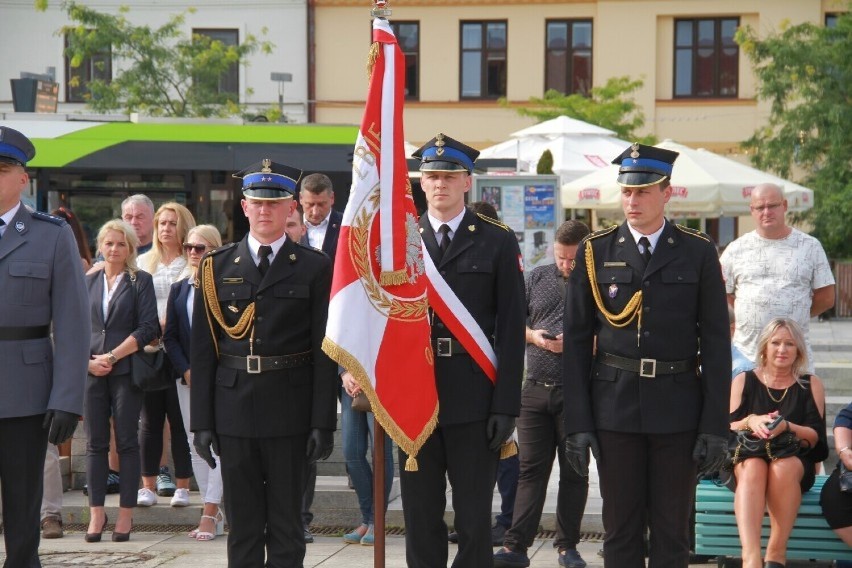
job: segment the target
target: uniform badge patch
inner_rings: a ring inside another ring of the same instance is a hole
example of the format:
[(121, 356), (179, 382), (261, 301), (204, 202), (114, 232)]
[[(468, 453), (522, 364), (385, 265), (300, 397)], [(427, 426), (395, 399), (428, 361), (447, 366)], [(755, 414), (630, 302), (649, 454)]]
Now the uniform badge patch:
[(618, 286), (615, 284), (611, 284), (608, 290), (608, 294), (610, 298), (615, 298), (618, 292)]
[(25, 227), (25, 223), (21, 221), (17, 221), (15, 225), (15, 229), (20, 233), (24, 231)]

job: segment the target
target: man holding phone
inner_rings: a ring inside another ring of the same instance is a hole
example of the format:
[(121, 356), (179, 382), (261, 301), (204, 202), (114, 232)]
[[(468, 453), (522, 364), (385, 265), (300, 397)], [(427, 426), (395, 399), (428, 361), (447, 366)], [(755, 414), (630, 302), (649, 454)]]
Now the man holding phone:
[(567, 463), (559, 446), (563, 438), (562, 335), (566, 281), (572, 270), (578, 245), (591, 231), (580, 221), (568, 220), (557, 229), (553, 247), (555, 263), (537, 267), (530, 272), (526, 282), (527, 325), (526, 330), (527, 375), (522, 392), (521, 409), (517, 424), (519, 448), (520, 472), (511, 528), (505, 533), (503, 547), (494, 554), (494, 568), (524, 568), (530, 565), (526, 551), (533, 542), (538, 528), (555, 453), (560, 463), (560, 480), (557, 501), (557, 534), (553, 546), (557, 548), (559, 567), (582, 568), (586, 566), (576, 549), (588, 491), (588, 477), (578, 475)]

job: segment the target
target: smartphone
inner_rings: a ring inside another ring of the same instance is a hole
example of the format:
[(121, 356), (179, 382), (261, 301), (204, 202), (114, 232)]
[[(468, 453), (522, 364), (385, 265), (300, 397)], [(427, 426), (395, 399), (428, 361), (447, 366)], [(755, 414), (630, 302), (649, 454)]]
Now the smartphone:
[(784, 421), (784, 417), (783, 416), (779, 414), (778, 416), (769, 423), (766, 426), (769, 431), (773, 430), (780, 424)]
[(550, 340), (555, 340), (558, 338), (548, 332), (543, 332), (542, 335), (543, 338)]

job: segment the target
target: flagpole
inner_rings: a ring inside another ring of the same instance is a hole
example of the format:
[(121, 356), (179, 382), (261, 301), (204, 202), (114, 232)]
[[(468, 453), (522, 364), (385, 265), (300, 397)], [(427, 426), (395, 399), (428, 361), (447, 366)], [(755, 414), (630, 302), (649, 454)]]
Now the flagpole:
[[(384, 441), (385, 433), (384, 429), (374, 415), (373, 458), (373, 476), (374, 484), (373, 491), (374, 501), (373, 505), (374, 517), (374, 568), (385, 568), (385, 477), (385, 446)], [(373, 0), (373, 6), (370, 17), (387, 19), (391, 15), (391, 11), (387, 6), (388, 2), (384, 0)]]
[(385, 433), (383, 427), (374, 417), (373, 455), (374, 499), (374, 568), (385, 568), (385, 484), (385, 445), (384, 441)]

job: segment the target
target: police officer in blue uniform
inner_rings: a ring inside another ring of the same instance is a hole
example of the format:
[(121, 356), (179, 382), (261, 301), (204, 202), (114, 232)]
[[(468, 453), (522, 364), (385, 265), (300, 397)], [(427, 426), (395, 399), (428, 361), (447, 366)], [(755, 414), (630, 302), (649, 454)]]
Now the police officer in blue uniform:
[(336, 366), (320, 348), (325, 332), (332, 273), (331, 261), (324, 253), (289, 240), (283, 228), (296, 204), (294, 198), (301, 171), (265, 160), (234, 175), (242, 179), (243, 194), (242, 207), (251, 229), (243, 240), (209, 253), (201, 262), (193, 313), (191, 363), (193, 378), (191, 393), (191, 425), (198, 453), (215, 468), (211, 445), (221, 459), (226, 512), (229, 520), (228, 559), (230, 568), (302, 568), (305, 550), (301, 513), (306, 463), (327, 458), (333, 447), (333, 432), (336, 426)]
[(650, 534), (649, 567), (656, 568), (687, 567), (689, 555), (689, 521), (697, 473), (717, 470), (725, 457), (730, 385), (730, 342), (725, 291), (715, 246), (705, 234), (671, 223), (664, 218), (664, 207), (671, 195), (670, 179), (677, 152), (635, 144), (617, 158), (625, 223), (591, 234), (579, 247), (567, 290), (564, 323), (564, 415), (567, 437), (565, 445), (566, 459), (579, 474), (588, 475), (588, 449), (594, 452), (600, 477), (605, 531), (604, 560), (608, 568), (644, 568), (643, 540), (646, 516)]
[[(421, 182), (429, 208), (420, 220), (421, 235), (436, 268), (493, 347), (497, 361), (497, 381), (491, 381), (457, 339), (452, 330), (434, 314), (432, 318), (432, 338), (439, 406), (438, 426), (417, 455), (418, 471), (400, 471), (406, 533), (406, 555), (409, 568), (446, 568), (448, 555), (447, 528), (443, 520), (446, 502), (446, 475), (452, 484), (455, 522), (459, 548), (452, 565), (457, 568), (492, 566), (491, 503), (501, 446), (514, 431), (514, 420), (520, 410), (520, 392), (524, 352), (525, 295), (518, 243), (513, 231), (497, 221), (467, 210), (463, 198), (471, 186), (471, 174), (479, 152), (441, 133), (413, 154), (421, 160)], [(408, 456), (400, 449), (399, 464), (406, 463)]]
[(30, 181), (25, 166), (35, 155), (35, 148), (27, 137), (12, 128), (0, 125), (0, 291), (0, 360), (4, 369), (0, 379), (0, 484), (2, 488), (3, 520), (7, 567), (41, 567), (38, 555), (40, 510), (42, 495), (43, 467), (47, 443), (60, 444), (72, 436), (82, 412), (89, 351), (88, 340), (90, 332), (89, 303), (75, 239), (69, 225), (60, 218), (28, 210), (19, 199)]

